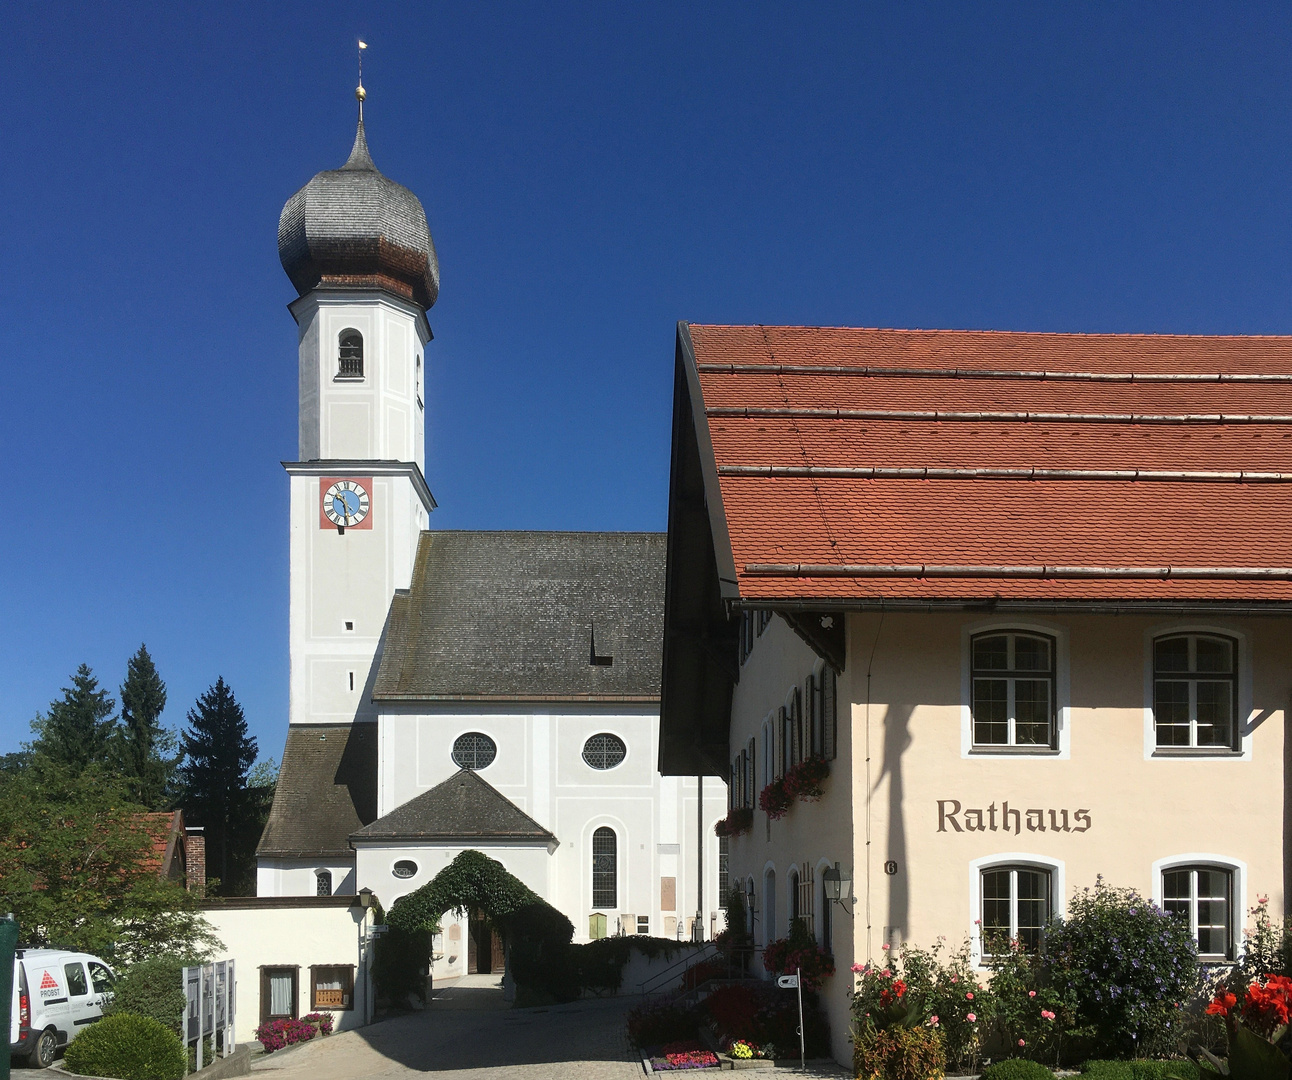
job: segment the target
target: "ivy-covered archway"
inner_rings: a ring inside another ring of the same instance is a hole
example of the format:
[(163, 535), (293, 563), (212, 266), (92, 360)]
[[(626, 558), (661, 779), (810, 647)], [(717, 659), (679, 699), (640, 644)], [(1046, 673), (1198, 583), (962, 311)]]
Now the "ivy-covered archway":
[(478, 909), (502, 935), (506, 947), (508, 968), (517, 985), (556, 993), (556, 988), (568, 983), (569, 946), (575, 929), (563, 913), (552, 907), (498, 862), (476, 850), (463, 851), (428, 883), (394, 903), (385, 919), (393, 934), (409, 942), (439, 931), (441, 918), (447, 911), (459, 914)]

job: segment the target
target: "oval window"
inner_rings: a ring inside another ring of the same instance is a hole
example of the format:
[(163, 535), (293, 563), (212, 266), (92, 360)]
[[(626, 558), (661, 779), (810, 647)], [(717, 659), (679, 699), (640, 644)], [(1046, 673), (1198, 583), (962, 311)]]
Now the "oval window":
[(607, 770), (618, 766), (626, 757), (626, 745), (620, 737), (607, 733), (600, 733), (589, 738), (585, 744), (582, 753), (584, 761), (591, 767), (598, 770)]
[(494, 761), (497, 751), (496, 745), (490, 737), (482, 733), (466, 733), (456, 738), (452, 752), (452, 759), (461, 768), (477, 771), (486, 767)]
[(413, 860), (399, 860), (393, 864), (392, 871), (393, 876), (400, 879), (408, 879), (414, 877), (418, 871), (418, 866)]

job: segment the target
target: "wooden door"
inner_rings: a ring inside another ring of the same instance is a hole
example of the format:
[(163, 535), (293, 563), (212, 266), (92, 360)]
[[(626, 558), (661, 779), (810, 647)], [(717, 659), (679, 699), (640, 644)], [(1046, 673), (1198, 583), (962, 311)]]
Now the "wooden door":
[(505, 967), (505, 957), (503, 939), (497, 930), (491, 928), (491, 968), (493, 973), (501, 974)]

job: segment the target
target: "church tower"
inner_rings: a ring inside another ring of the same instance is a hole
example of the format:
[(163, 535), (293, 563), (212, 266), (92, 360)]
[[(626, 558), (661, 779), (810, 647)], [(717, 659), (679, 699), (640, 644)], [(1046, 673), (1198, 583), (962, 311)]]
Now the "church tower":
[(370, 688), (392, 595), (409, 587), (417, 541), (435, 504), (424, 478), (424, 352), (432, 337), (426, 314), (439, 294), (439, 268), (424, 209), (415, 195), (377, 170), (368, 149), (363, 120), (364, 89), (360, 84), (358, 129), (349, 158), (339, 169), (320, 172), (288, 200), (281, 213), (278, 240), (281, 263), (300, 296), (289, 307), (299, 327), (299, 460), (283, 464), (290, 476), (290, 723), (322, 724), (374, 720)]

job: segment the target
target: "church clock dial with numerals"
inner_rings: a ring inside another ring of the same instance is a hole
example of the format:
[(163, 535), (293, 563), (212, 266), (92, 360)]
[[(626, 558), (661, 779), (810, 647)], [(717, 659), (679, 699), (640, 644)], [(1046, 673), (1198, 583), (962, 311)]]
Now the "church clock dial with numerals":
[(323, 528), (328, 523), (339, 528), (371, 527), (368, 518), (371, 507), (371, 499), (366, 481), (354, 479), (345, 479), (332, 482), (322, 490), (322, 504)]

